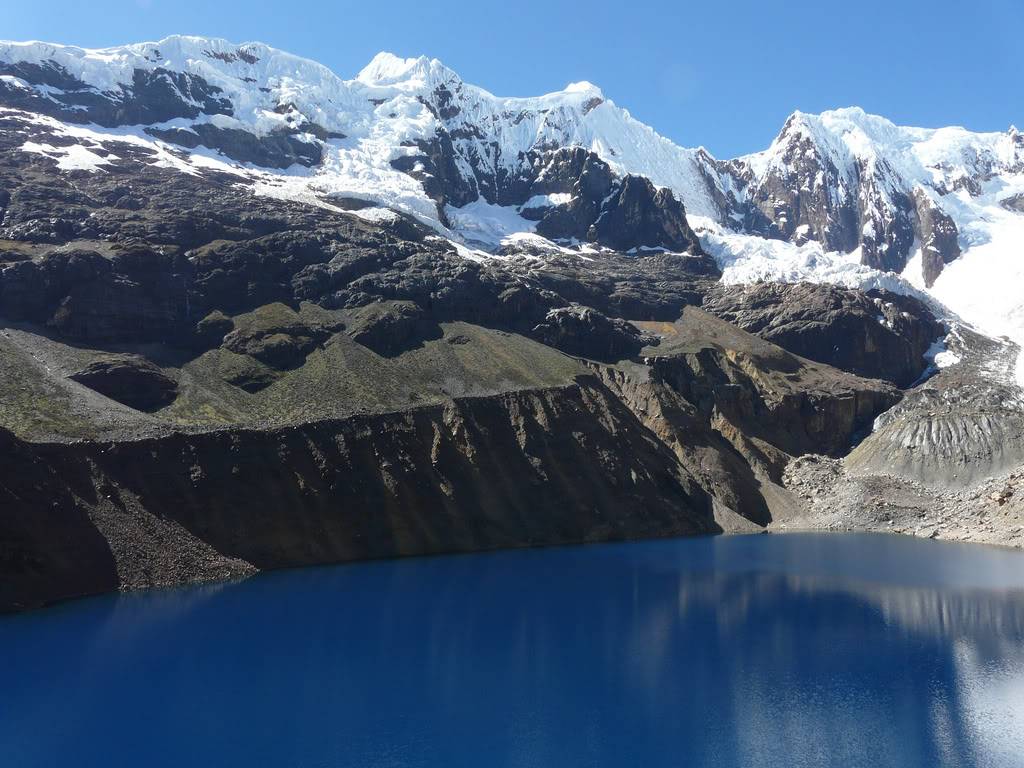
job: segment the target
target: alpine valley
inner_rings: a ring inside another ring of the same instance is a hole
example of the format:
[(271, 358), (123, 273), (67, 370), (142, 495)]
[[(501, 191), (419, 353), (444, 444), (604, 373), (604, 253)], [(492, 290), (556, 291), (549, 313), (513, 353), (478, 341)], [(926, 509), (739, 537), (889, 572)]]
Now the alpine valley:
[(672, 144), (586, 82), (537, 98), (501, 98), (466, 83), (437, 60), (378, 55), (353, 79), (262, 44), (173, 36), (159, 42), (96, 50), (41, 43), (0, 42), (0, 609), (18, 609), (97, 592), (241, 577), (263, 569), (401, 555), (738, 531), (853, 528), (1023, 546), (1024, 525), (1024, 134), (901, 127), (856, 108), (791, 116), (765, 151), (729, 160)]

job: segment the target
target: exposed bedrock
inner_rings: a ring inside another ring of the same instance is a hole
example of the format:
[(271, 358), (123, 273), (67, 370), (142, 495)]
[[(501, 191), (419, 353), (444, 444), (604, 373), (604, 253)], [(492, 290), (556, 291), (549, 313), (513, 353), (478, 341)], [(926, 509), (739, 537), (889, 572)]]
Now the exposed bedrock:
[(721, 523), (749, 521), (763, 526), (778, 514), (789, 514), (792, 504), (781, 484), (783, 471), (791, 457), (810, 453), (842, 456), (869, 429), (873, 419), (900, 399), (900, 391), (882, 382), (863, 379), (795, 356), (778, 347), (750, 335), (692, 306), (676, 323), (639, 323), (645, 333), (660, 336), (660, 345), (646, 348), (643, 363), (590, 364), (602, 379), (675, 454), (681, 463), (721, 505), (734, 514)]
[[(859, 248), (862, 263), (884, 271), (903, 272), (914, 253), (915, 244), (921, 248), (924, 283), (931, 286), (945, 265), (960, 256), (958, 228), (938, 201), (952, 190), (942, 183), (924, 186), (902, 176), (889, 162), (867, 159), (832, 141), (829, 130), (821, 130), (820, 118), (796, 113), (789, 118), (770, 149), (771, 161), (762, 167), (747, 157), (725, 162), (707, 158), (708, 165), (717, 169), (740, 195), (738, 199), (732, 191), (723, 206), (747, 231), (800, 244), (815, 240), (826, 249), (849, 253)], [(980, 193), (979, 179), (969, 174), (956, 177), (975, 195)], [(869, 118), (850, 109), (840, 120), (850, 120), (849, 126)], [(990, 177), (992, 169), (976, 156), (978, 176)]]
[[(39, 64), (27, 62), (0, 62), (0, 75), (14, 76), (28, 82), (42, 85), (48, 89), (47, 95), (0, 81), (0, 100), (4, 105), (53, 117), (69, 123), (96, 124), (107, 127), (161, 124), (174, 119), (198, 120), (187, 127), (145, 128), (147, 133), (170, 143), (191, 149), (202, 146), (220, 152), (234, 160), (282, 170), (294, 164), (310, 167), (320, 163), (324, 140), (345, 137), (300, 117), (265, 135), (238, 128), (224, 128), (202, 120), (212, 115), (232, 117), (235, 107), (220, 88), (194, 73), (173, 71), (160, 67), (150, 70), (134, 69), (131, 83), (120, 83), (118, 89), (101, 93), (80, 80), (53, 60)], [(283, 115), (294, 110), (294, 105), (282, 104), (279, 109)]]
[(645, 351), (648, 364), (656, 378), (678, 392), (709, 418), (728, 424), (746, 440), (767, 443), (791, 456), (811, 452), (842, 456), (878, 414), (900, 401), (901, 393), (896, 387), (876, 380), (862, 378), (799, 357), (743, 331), (695, 307), (687, 307), (680, 321), (666, 329), (663, 324), (642, 324), (648, 330), (663, 326), (662, 343)]
[(320, 163), (324, 146), (317, 141), (300, 138), (287, 131), (279, 131), (262, 136), (241, 129), (221, 128), (208, 123), (197, 123), (188, 128), (146, 129), (146, 133), (168, 142), (191, 149), (202, 147), (219, 151), (231, 159), (268, 168), (284, 169), (294, 165), (312, 167)]
[(684, 206), (668, 188), (656, 188), (648, 178), (634, 175), (618, 176), (605, 161), (592, 152), (577, 146), (519, 154), (516, 171), (508, 171), (495, 157), (489, 164), (475, 153), (463, 157), (457, 147), (459, 134), (442, 129), (436, 137), (413, 144), (417, 151), (391, 161), (393, 166), (421, 182), (427, 195), (437, 203), (441, 220), (448, 221), (447, 205), (457, 209), (479, 200), (498, 205), (519, 207), (523, 217), (536, 221), (536, 232), (549, 239), (591, 242), (619, 250), (639, 248), (662, 248), (677, 252), (701, 253), (700, 241), (687, 222)]
[(920, 244), (922, 260), (922, 271), (926, 287), (931, 287), (946, 265), (959, 258), (961, 254), (959, 243), (959, 232), (953, 219), (941, 210), (927, 193), (918, 187), (913, 195), (917, 213), (918, 237)]
[[(674, 323), (640, 322), (634, 331), (646, 340), (660, 339), (633, 361), (566, 363), (581, 366), (574, 383), (444, 400), (438, 404), (260, 430), (241, 427), (187, 434), (162, 428), (146, 439), (27, 443), (4, 431), (2, 438), (12, 458), (0, 471), (5, 514), (0, 516), (0, 560), (6, 608), (21, 607), (90, 592), (242, 576), (261, 569), (396, 555), (758, 529), (791, 505), (779, 481), (789, 457), (808, 453), (842, 455), (877, 414), (899, 399), (897, 389), (797, 357), (693, 307)], [(301, 336), (317, 328), (324, 311), (271, 306), (233, 319), (227, 338), (265, 339), (260, 329)], [(423, 351), (398, 353), (433, 360), (443, 347), (465, 356), (487, 333), (464, 325)], [(519, 344), (539, 367), (546, 356), (561, 357), (534, 342), (505, 335), (504, 350)], [(205, 368), (185, 367), (193, 387)], [(279, 372), (264, 387), (282, 377), (307, 375), (300, 370)], [(50, 530), (77, 532), (49, 537)]]
[(635, 357), (645, 345), (655, 341), (654, 337), (645, 335), (636, 326), (617, 318), (609, 318), (594, 309), (577, 305), (549, 310), (542, 322), (532, 329), (531, 336), (545, 344), (577, 356), (595, 360), (614, 361)]
[(443, 333), (436, 320), (416, 303), (404, 301), (371, 303), (354, 311), (346, 332), (353, 340), (383, 356), (393, 357), (428, 340), (440, 338)]
[[(0, 606), (11, 609), (109, 589), (241, 575), (259, 569), (376, 557), (715, 532), (710, 498), (678, 463), (673, 453), (594, 377), (564, 387), (454, 400), (446, 405), (269, 431), (238, 430), (114, 443), (28, 444), (0, 431), (7, 460), (0, 472), (4, 514), (0, 516)], [(159, 548), (160, 558), (146, 555)]]
[(908, 386), (919, 378), (927, 366), (924, 354), (943, 333), (943, 327), (919, 300), (883, 291), (864, 292), (831, 285), (805, 283), (789, 284), (765, 282), (741, 286), (719, 286), (709, 293), (702, 306), (710, 312), (795, 354), (863, 376), (888, 380), (900, 386)]

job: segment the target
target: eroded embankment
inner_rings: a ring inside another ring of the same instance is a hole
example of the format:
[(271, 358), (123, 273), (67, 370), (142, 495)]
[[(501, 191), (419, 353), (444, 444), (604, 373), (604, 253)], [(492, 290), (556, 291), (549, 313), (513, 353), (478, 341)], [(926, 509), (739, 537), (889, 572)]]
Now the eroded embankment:
[(377, 557), (716, 532), (708, 497), (680, 466), (672, 453), (593, 377), (582, 377), (575, 385), (456, 400), (444, 405), (269, 431), (234, 430), (113, 443), (30, 444), (2, 432), (4, 516), (0, 516), (0, 604), (11, 609), (99, 591), (230, 577), (262, 569)]
[(381, 557), (758, 529), (793, 506), (781, 475), (791, 456), (813, 453), (842, 455), (876, 415), (900, 399), (897, 388), (799, 358), (697, 310), (688, 308), (678, 323), (668, 325), (657, 357), (615, 364), (586, 363), (575, 383), (448, 400), (444, 403), (264, 430), (237, 428), (112, 441), (29, 442), (0, 431), (6, 462), (0, 470), (0, 490), (5, 508), (0, 520), (0, 604), (11, 609), (83, 594), (236, 577), (264, 569)]

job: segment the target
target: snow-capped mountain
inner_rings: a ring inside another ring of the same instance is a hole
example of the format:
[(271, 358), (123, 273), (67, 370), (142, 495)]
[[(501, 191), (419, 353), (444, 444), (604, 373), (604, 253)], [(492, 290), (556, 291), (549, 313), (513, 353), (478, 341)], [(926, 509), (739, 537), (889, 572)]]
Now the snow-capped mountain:
[(924, 290), (989, 333), (1024, 337), (1024, 272), (1024, 137), (1017, 131), (981, 134), (959, 128), (909, 129), (852, 108), (812, 115), (793, 113), (767, 151), (723, 162), (703, 149), (681, 148), (635, 119), (590, 83), (574, 83), (562, 91), (534, 98), (502, 98), (465, 82), (437, 60), (380, 54), (353, 79), (345, 80), (321, 65), (254, 42), (238, 46), (217, 38), (173, 37), (158, 42), (95, 50), (40, 43), (0, 43), (0, 105), (14, 119), (32, 122), (44, 132), (20, 148), (52, 157), (67, 171), (111, 171), (123, 146), (146, 146), (155, 161), (189, 173), (228, 172), (257, 193), (352, 209), (364, 217), (388, 217), (387, 209), (414, 217), (450, 239), (484, 251), (511, 250), (526, 242), (562, 249), (590, 244), (620, 250), (641, 247), (681, 250), (702, 247), (718, 259), (727, 280), (802, 279)]
[(543, 198), (530, 192), (546, 153), (562, 147), (584, 147), (605, 161), (615, 175), (637, 174), (686, 196), (690, 210), (699, 215), (715, 214), (698, 169), (699, 153), (677, 147), (605, 99), (600, 90), (587, 83), (574, 83), (561, 92), (535, 98), (500, 98), (466, 83), (435, 59), (401, 59), (387, 53), (378, 55), (354, 80), (343, 80), (320, 65), (258, 44), (235, 46), (224, 41), (177, 36), (163, 41), (98, 51), (35, 43), (0, 43), (0, 92), (6, 105), (42, 113), (66, 122), (116, 128), (137, 125), (139, 135), (192, 149), (204, 146), (240, 163), (286, 171), (267, 181), (281, 194), (370, 200), (437, 225), (446, 225), (449, 210), (474, 205), (460, 217), (468, 238), (496, 244), (504, 234), (534, 227), (508, 208), (543, 207), (560, 198)]
[(901, 127), (852, 107), (816, 115), (793, 114), (768, 150), (720, 165), (740, 189), (736, 205), (744, 230), (801, 243), (813, 239), (833, 250), (848, 252), (860, 248), (863, 263), (887, 271), (902, 271), (919, 247), (921, 278), (930, 286), (946, 264), (960, 256), (960, 227), (981, 216), (984, 208), (1005, 201), (1014, 203), (1004, 181), (1024, 173), (1024, 138), (1014, 128), (1004, 134), (976, 134), (957, 127), (934, 130)]
[[(725, 266), (725, 280), (744, 283), (755, 279), (818, 280), (863, 287), (882, 286), (905, 292), (907, 284), (926, 292), (962, 318), (990, 333), (1024, 341), (1024, 336), (1024, 226), (1024, 137), (1013, 126), (1005, 133), (974, 133), (958, 127), (931, 129), (901, 127), (852, 107), (816, 115), (793, 114), (768, 150), (718, 165), (735, 181), (733, 225), (705, 235), (706, 244)], [(1024, 360), (1020, 361), (1019, 378), (1024, 382)]]

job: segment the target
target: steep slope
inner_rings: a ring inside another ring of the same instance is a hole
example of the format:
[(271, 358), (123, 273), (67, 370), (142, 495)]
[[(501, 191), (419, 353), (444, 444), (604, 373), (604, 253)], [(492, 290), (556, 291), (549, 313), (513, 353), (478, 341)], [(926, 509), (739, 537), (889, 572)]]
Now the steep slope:
[(975, 134), (960, 128), (926, 129), (899, 127), (884, 119), (853, 108), (812, 115), (794, 112), (768, 150), (720, 165), (742, 191), (735, 201), (746, 230), (800, 244), (814, 239), (828, 250), (850, 252), (859, 249), (862, 264), (886, 271), (902, 272), (915, 260), (908, 276), (929, 288), (948, 263), (960, 257), (961, 247), (980, 243), (989, 232), (979, 225), (989, 210), (997, 210), (1015, 196), (1024, 173), (1024, 139), (1013, 127), (1006, 134)]
[(802, 515), (802, 502), (787, 485), (792, 459), (819, 454), (846, 479), (898, 472), (903, 482), (1010, 471), (1019, 458), (1020, 408), (1009, 373), (1018, 347), (971, 334), (963, 319), (1024, 339), (1014, 238), (1024, 219), (1019, 135), (904, 129), (856, 110), (793, 117), (766, 153), (722, 163), (703, 150), (680, 149), (638, 122), (587, 83), (531, 100), (500, 98), (465, 83), (437, 61), (380, 55), (354, 80), (262, 45), (179, 37), (100, 51), (37, 43), (0, 45), (0, 441), (11, 459), (0, 471), (0, 605), (27, 604), (90, 591), (244, 575), (256, 569), (360, 557), (726, 530), (754, 530)]
[(1018, 246), (1024, 230), (1024, 138), (1017, 130), (979, 135), (960, 128), (905, 128), (852, 107), (814, 115), (795, 112), (766, 151), (728, 161), (674, 144), (637, 121), (588, 82), (536, 98), (502, 98), (467, 83), (437, 60), (380, 54), (351, 81), (314, 62), (260, 44), (177, 36), (157, 42), (94, 50), (41, 43), (0, 43), (0, 108), (19, 110), (7, 119), (28, 119), (43, 131), (19, 148), (55, 159), (65, 171), (115, 172), (123, 153), (145, 150), (150, 162), (194, 174), (219, 169), (260, 194), (353, 209), (369, 219), (391, 215), (377, 206), (409, 215), (479, 252), (580, 252), (580, 248), (708, 250), (725, 270), (725, 281), (806, 280), (935, 296), (954, 315), (987, 332), (1024, 341), (1024, 302), (993, 288), (1022, 278)]
[(435, 224), (448, 225), (449, 209), (478, 203), (467, 235), (493, 244), (505, 234), (531, 229), (520, 209), (550, 207), (555, 201), (542, 195), (572, 195), (572, 188), (530, 189), (536, 176), (544, 176), (547, 151), (581, 146), (606, 162), (615, 176), (642, 175), (661, 185), (684, 192), (699, 216), (712, 213), (693, 152), (674, 146), (606, 99), (599, 89), (587, 83), (572, 84), (563, 91), (536, 98), (500, 98), (466, 83), (435, 59), (400, 59), (381, 53), (353, 80), (343, 80), (320, 65), (256, 43), (238, 46), (216, 39), (173, 37), (162, 41), (97, 51), (37, 43), (0, 43), (0, 103), (78, 124), (91, 123), (107, 128), (137, 126), (131, 133), (192, 149), (200, 146), (219, 151), (233, 160), (271, 168), (294, 168), (285, 178), (274, 179), (269, 194), (350, 197), (377, 202)]

